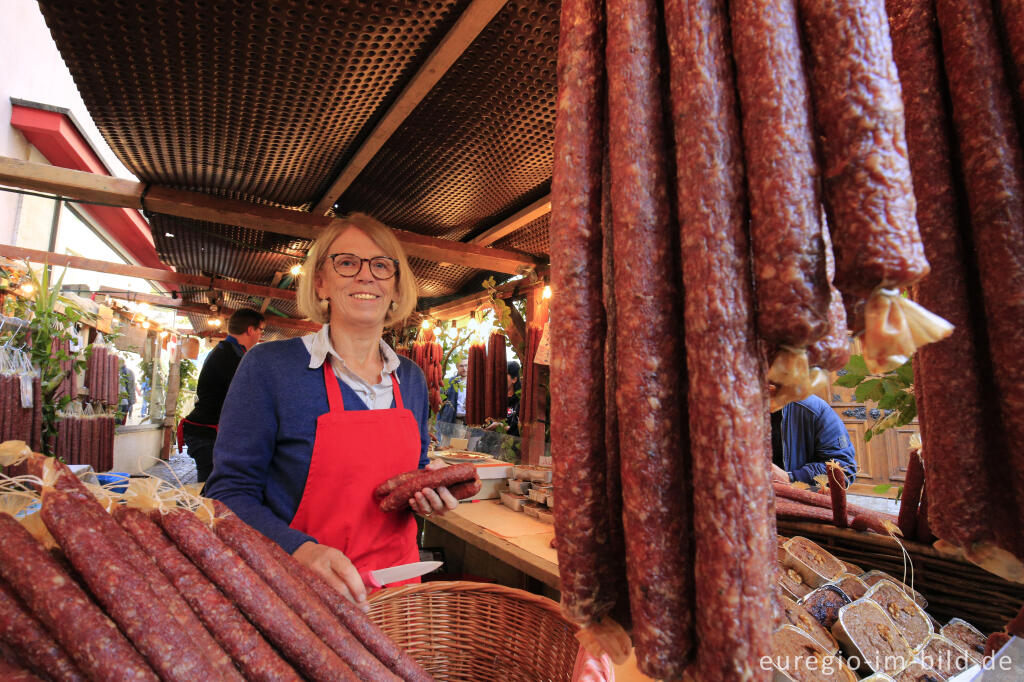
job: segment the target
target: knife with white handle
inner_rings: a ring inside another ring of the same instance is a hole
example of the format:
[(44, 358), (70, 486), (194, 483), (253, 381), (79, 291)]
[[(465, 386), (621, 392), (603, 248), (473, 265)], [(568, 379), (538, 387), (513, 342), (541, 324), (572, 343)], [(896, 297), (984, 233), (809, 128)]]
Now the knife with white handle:
[(397, 566), (361, 572), (361, 576), (365, 585), (372, 588), (379, 588), (388, 584), (399, 582), (424, 575), (440, 567), (444, 563), (440, 561), (422, 561)]

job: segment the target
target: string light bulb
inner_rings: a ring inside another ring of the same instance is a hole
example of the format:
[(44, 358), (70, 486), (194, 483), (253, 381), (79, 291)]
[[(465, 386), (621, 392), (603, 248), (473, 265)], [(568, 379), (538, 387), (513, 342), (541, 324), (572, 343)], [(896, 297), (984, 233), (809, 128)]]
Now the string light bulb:
[(151, 325), (149, 320), (143, 320), (142, 325), (141, 325), (143, 329), (149, 329)]
[(431, 324), (429, 319), (424, 319), (421, 325), (421, 328), (425, 330), (430, 328)]
[(297, 263), (291, 267), (289, 271), (292, 276), (299, 276), (302, 271), (302, 263)]
[(542, 291), (542, 300), (546, 300), (550, 299), (552, 295), (552, 291), (550, 285), (545, 285)]
[(219, 327), (223, 324), (220, 318), (213, 318), (209, 320), (209, 324), (214, 327)]
[(35, 290), (35, 286), (31, 283), (27, 282), (21, 285), (20, 290), (23, 294), (27, 295), (31, 295)]

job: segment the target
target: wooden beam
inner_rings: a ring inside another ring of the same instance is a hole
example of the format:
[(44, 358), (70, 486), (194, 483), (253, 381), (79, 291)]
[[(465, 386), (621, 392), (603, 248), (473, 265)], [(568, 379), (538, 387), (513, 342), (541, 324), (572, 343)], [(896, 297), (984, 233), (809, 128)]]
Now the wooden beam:
[[(426, 316), (439, 320), (448, 320), (457, 319), (468, 314), (490, 300), (490, 295), (486, 290), (434, 306), (425, 311)], [(544, 286), (545, 282), (541, 280), (531, 282), (526, 279), (519, 279), (496, 287), (499, 297), (503, 299), (526, 295), (532, 290)]]
[[(99, 201), (114, 205), (147, 210), (171, 216), (272, 232), (314, 240), (321, 230), (337, 220), (297, 211), (162, 187), (152, 187), (142, 201), (142, 184), (0, 156), (0, 184), (57, 194), (68, 200)], [(511, 274), (538, 264), (538, 260), (524, 254), (394, 230), (409, 256), (422, 258), (435, 262), (447, 262), (475, 269), (482, 269)]]
[(329, 213), (336, 202), (413, 111), (504, 6), (508, 0), (473, 0), (405, 87), (388, 110), (313, 209), (314, 214), (324, 215)]
[(0, 244), (0, 256), (15, 259), (22, 259), (45, 265), (52, 265), (133, 277), (174, 284), (187, 285), (255, 296), (268, 297), (286, 300), (295, 300), (295, 291), (214, 278), (185, 274), (172, 271), (96, 260), (18, 247), (12, 245)]
[(180, 298), (176, 298), (144, 293), (126, 291), (112, 287), (105, 286), (101, 286), (97, 293), (110, 296), (111, 298), (130, 302), (139, 302), (167, 308), (178, 307), (186, 303)]
[(468, 241), (471, 243), (487, 246), (495, 242), (541, 217), (551, 212), (551, 199), (549, 194), (533, 203), (475, 237)]
[[(312, 321), (293, 318), (286, 318), (274, 315), (265, 315), (265, 321), (267, 325), (281, 328), (316, 332), (323, 326)], [(180, 315), (193, 314), (209, 317), (217, 317), (222, 316), (229, 317), (236, 309), (220, 306), (216, 314), (212, 313), (207, 305), (184, 304), (175, 308)]]
[(63, 198), (140, 209), (139, 201), (144, 185), (136, 181), (62, 168), (45, 164), (28, 162), (8, 157), (0, 157), (0, 184), (18, 188), (60, 195)]
[[(283, 272), (275, 272), (273, 279), (270, 286), (278, 289), (279, 282), (283, 279)], [(263, 301), (259, 310), (260, 313), (265, 313), (270, 304), (271, 298), (267, 297)]]

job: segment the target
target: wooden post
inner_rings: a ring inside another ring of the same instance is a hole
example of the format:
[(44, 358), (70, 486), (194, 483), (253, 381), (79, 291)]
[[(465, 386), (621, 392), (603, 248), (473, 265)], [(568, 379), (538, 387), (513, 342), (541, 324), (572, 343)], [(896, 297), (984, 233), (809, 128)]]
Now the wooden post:
[(165, 402), (165, 416), (163, 422), (163, 436), (160, 456), (161, 460), (168, 460), (170, 451), (172, 438), (176, 425), (176, 405), (180, 387), (180, 359), (177, 353), (171, 352)]
[[(537, 374), (533, 392), (526, 396), (530, 403), (531, 420), (520, 425), (521, 441), (521, 458), (524, 463), (533, 465), (538, 464), (545, 451), (546, 442), (544, 418), (547, 412), (547, 392), (539, 389), (548, 382), (548, 368), (544, 365), (534, 365)], [(542, 288), (534, 287), (527, 292), (526, 317), (526, 328), (540, 327), (547, 318), (547, 301), (542, 299)], [(530, 369), (524, 366), (524, 373)]]

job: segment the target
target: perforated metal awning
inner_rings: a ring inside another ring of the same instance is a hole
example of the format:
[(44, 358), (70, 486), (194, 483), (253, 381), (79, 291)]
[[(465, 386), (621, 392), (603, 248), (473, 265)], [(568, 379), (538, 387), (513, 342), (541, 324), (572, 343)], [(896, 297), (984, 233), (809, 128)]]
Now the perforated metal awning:
[[(304, 212), (361, 211), (408, 232), (453, 241), (470, 240), (548, 193), (551, 176), (559, 2), (522, 0), (349, 0), (213, 1), (40, 0), (40, 7), (93, 119), (118, 158), (143, 182)], [(269, 286), (304, 253), (311, 241), (269, 232), (158, 215), (149, 216), (157, 252), (164, 263), (180, 271)], [(413, 257), (423, 304), (459, 293), (476, 293), (487, 272)], [(492, 245), (548, 258), (547, 219), (542, 216)], [(436, 66), (440, 55), (449, 61), (436, 84), (424, 87), (423, 74)], [(274, 307), (298, 317), (293, 303)], [(403, 119), (388, 109), (405, 106), (409, 113)]]

